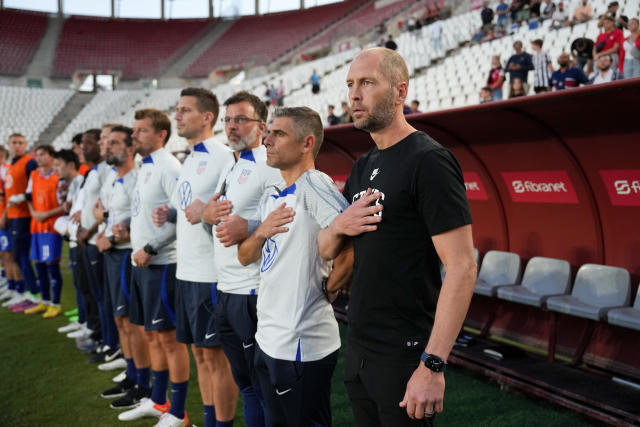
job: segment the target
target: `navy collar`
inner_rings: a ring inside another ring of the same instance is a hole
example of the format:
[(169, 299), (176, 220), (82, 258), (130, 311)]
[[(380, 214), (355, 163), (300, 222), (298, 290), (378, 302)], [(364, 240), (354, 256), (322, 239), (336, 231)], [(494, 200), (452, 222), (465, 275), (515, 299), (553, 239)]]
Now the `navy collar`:
[(123, 178), (119, 178), (118, 180), (117, 178), (117, 182), (123, 184), (124, 182)]
[(240, 154), (240, 158), (243, 159), (256, 163), (256, 161), (251, 148), (248, 150), (242, 151)]
[(204, 143), (205, 142), (200, 142), (193, 147), (193, 151), (196, 152), (200, 152), (209, 153)]
[(147, 163), (154, 164), (153, 159), (151, 155), (148, 155), (142, 159), (143, 164)]

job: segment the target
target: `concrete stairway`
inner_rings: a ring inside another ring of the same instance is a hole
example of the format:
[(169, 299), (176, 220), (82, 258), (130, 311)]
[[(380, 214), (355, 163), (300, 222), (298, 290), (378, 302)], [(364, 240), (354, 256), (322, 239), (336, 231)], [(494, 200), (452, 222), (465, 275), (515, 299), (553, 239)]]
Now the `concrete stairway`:
[(70, 99), (64, 107), (54, 118), (47, 128), (42, 133), (38, 141), (38, 145), (50, 144), (54, 141), (56, 137), (64, 131), (69, 123), (77, 116), (84, 106), (90, 102), (94, 95), (93, 93), (84, 93), (76, 92)]
[(27, 68), (26, 73), (26, 77), (49, 77), (51, 74), (57, 46), (60, 34), (64, 23), (64, 19), (57, 16), (49, 16), (46, 31), (42, 39)]

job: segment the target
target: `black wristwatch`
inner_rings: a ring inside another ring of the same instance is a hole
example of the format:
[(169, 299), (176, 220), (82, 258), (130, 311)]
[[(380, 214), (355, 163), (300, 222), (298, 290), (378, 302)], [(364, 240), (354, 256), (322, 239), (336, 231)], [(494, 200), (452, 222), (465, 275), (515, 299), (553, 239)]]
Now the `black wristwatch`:
[(157, 250), (154, 249), (150, 244), (146, 244), (143, 248), (143, 251), (148, 254), (154, 256), (158, 254)]
[(423, 352), (421, 356), (421, 360), (427, 368), (436, 373), (442, 372), (446, 369), (447, 365), (441, 358), (435, 355), (430, 354)]
[(108, 240), (112, 246), (113, 245), (116, 243), (115, 240), (115, 235), (112, 235), (108, 237)]

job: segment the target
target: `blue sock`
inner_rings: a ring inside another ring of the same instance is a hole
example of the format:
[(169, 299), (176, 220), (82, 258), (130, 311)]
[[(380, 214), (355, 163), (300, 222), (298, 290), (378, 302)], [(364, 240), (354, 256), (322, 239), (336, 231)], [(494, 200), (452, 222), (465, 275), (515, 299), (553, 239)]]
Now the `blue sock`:
[(61, 292), (63, 281), (61, 274), (60, 267), (59, 263), (53, 263), (47, 265), (47, 269), (50, 276), (50, 280), (52, 291), (52, 302), (55, 304), (60, 304)]
[(245, 423), (250, 426), (264, 426), (264, 415), (261, 403), (257, 394), (253, 386), (248, 386), (241, 389), (240, 391), (242, 395), (243, 407)]
[(140, 389), (145, 390), (150, 390), (150, 372), (151, 370), (149, 366), (145, 368), (136, 368), (136, 383)]
[(177, 383), (171, 382), (171, 400), (170, 413), (176, 417), (180, 419), (184, 419), (184, 412), (185, 404), (187, 396), (188, 385), (189, 381)]
[(40, 284), (40, 288), (43, 301), (51, 302), (50, 283), (48, 274), (47, 265), (44, 263), (37, 262), (35, 265), (38, 278)]
[(15, 283), (16, 289), (20, 294), (24, 294), (25, 290), (25, 284), (24, 280), (16, 280)]
[(216, 420), (216, 422), (215, 427), (233, 427), (234, 421), (234, 419), (232, 419), (228, 421), (220, 421)]
[(156, 403), (162, 405), (167, 401), (167, 392), (169, 377), (169, 370), (159, 371), (152, 371), (153, 379), (153, 383), (151, 399)]
[(16, 281), (13, 279), (8, 279), (8, 288), (11, 290), (16, 290)]
[(137, 373), (133, 358), (127, 358), (125, 359), (127, 364), (126, 373), (127, 379), (133, 382), (135, 382), (137, 377)]
[(205, 427), (215, 427), (216, 425), (216, 420), (215, 407), (212, 405), (203, 405), (204, 411)]

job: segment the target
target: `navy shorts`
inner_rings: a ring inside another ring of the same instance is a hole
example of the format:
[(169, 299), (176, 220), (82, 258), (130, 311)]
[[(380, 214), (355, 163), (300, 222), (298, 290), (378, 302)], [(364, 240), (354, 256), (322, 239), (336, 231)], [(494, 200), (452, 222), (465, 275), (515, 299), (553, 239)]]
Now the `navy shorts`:
[(30, 259), (37, 262), (44, 263), (57, 261), (60, 259), (62, 250), (62, 237), (57, 233), (34, 233), (31, 237)]
[(257, 295), (243, 295), (226, 293), (218, 290), (215, 311), (215, 324), (223, 350), (229, 361), (234, 378), (239, 388), (242, 389), (253, 384), (259, 385), (254, 372), (255, 336), (257, 324), (257, 314), (256, 309)]
[(129, 310), (130, 323), (143, 325), (146, 331), (156, 331), (174, 329), (175, 325), (174, 304), (176, 280), (175, 282), (176, 263), (164, 265), (151, 265), (147, 267), (140, 267), (132, 266), (130, 294), (131, 298)]
[(197, 347), (217, 347), (221, 344), (218, 332), (215, 327), (215, 322), (214, 309), (216, 301), (216, 283), (208, 283), (184, 281), (176, 279), (176, 337), (178, 342), (189, 344), (193, 343)]
[(339, 349), (324, 358), (317, 361), (304, 362), (275, 359), (264, 353), (256, 342), (255, 367), (264, 398), (269, 420), (273, 426), (298, 426), (303, 427), (328, 426), (332, 425), (330, 401), (331, 378), (337, 362)]
[(29, 255), (30, 241), (30, 224), (31, 218), (14, 218), (8, 220), (8, 226), (11, 236), (14, 259), (19, 263), (20, 256), (25, 255)]
[(0, 252), (7, 252), (12, 250), (12, 241), (10, 232), (7, 230), (0, 230)]
[(129, 316), (129, 306), (131, 298), (129, 290), (131, 278), (131, 249), (113, 249), (104, 253), (105, 282), (106, 280), (107, 291), (105, 297), (105, 305), (109, 307), (114, 316)]

